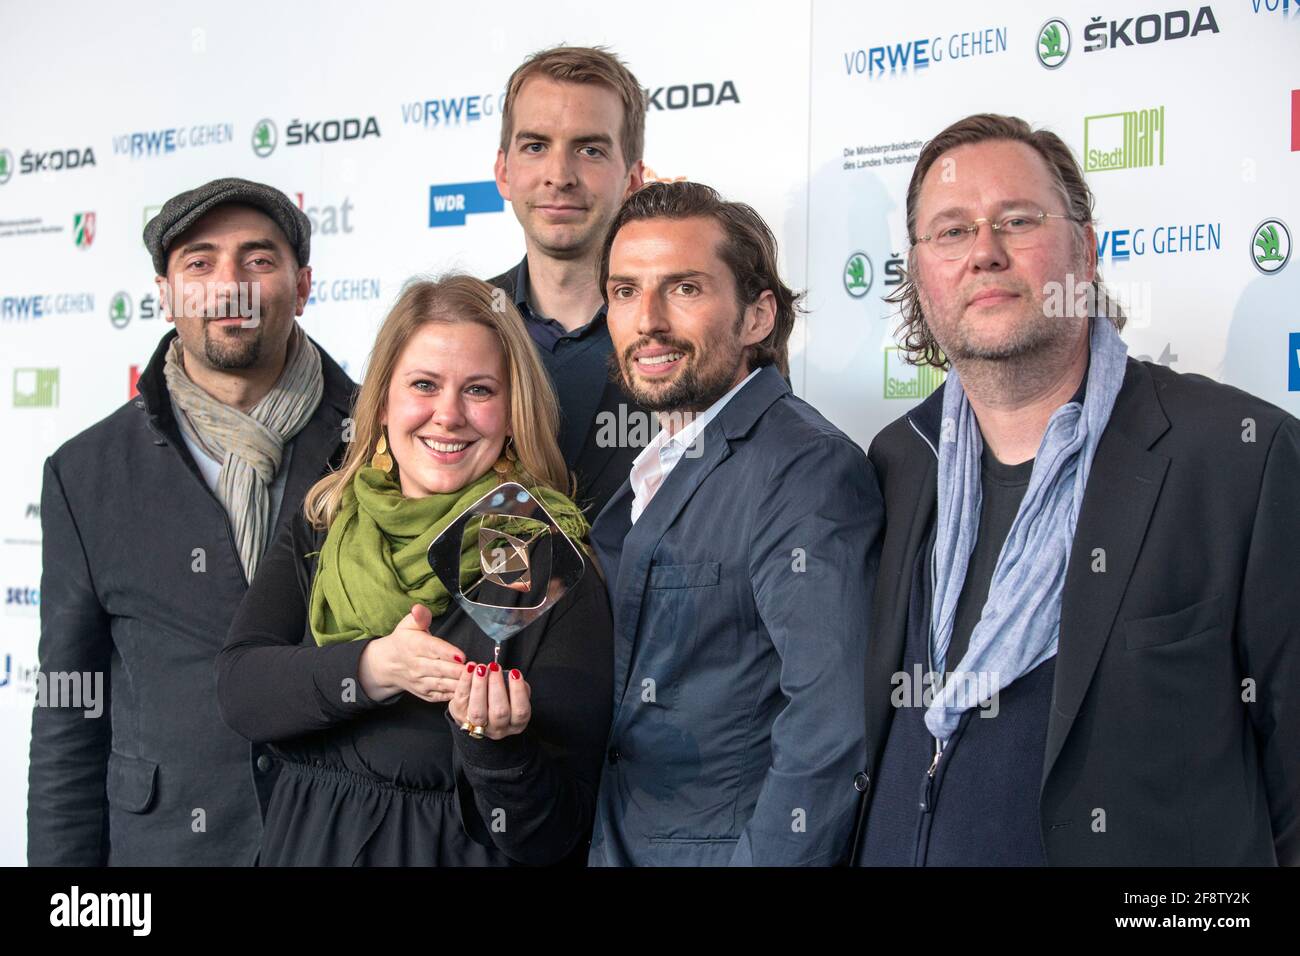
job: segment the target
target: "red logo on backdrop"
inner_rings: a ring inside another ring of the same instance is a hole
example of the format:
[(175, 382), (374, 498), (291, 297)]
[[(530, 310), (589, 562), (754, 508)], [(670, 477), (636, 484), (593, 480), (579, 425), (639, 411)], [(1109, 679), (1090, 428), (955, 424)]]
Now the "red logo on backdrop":
[(139, 366), (132, 364), (129, 370), (129, 393), (128, 398), (130, 399), (135, 397), (139, 394), (137, 385), (140, 375)]
[(1291, 151), (1300, 151), (1300, 90), (1293, 90), (1291, 93)]

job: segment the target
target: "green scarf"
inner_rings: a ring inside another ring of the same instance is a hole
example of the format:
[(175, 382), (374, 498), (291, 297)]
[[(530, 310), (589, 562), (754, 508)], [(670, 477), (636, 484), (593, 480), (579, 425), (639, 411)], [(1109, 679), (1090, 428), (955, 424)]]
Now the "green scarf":
[[(329, 529), (319, 557), (310, 600), (310, 626), (318, 646), (389, 635), (416, 602), (427, 606), (435, 619), (447, 611), (451, 597), (430, 567), (426, 551), (440, 533), (502, 480), (493, 470), (460, 491), (417, 498), (405, 498), (393, 477), (373, 467), (363, 466), (344, 492), (341, 507)], [(580, 546), (590, 528), (578, 507), (564, 495), (519, 476), (511, 476), (530, 489), (561, 529)], [(461, 558), (461, 588), (466, 588), (482, 575), (475, 527), (472, 523)]]

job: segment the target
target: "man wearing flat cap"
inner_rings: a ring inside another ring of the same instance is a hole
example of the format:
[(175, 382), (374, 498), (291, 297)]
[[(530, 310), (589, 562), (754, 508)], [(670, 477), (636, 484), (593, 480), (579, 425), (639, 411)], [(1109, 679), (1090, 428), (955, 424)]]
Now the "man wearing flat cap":
[[(173, 197), (144, 228), (166, 317), (177, 327), (164, 336), (138, 383), (139, 396), (65, 444), (45, 463), (42, 496), (43, 554), (40, 663), (47, 691), (34, 709), (29, 772), (28, 859), (30, 865), (243, 865), (253, 862), (260, 842), (263, 810), (278, 768), (268, 753), (228, 730), (219, 715), (213, 666), (231, 619), (269, 544), (325, 469), (339, 460), (354, 383), (297, 325), (310, 292), (310, 221), (281, 191), (242, 179), (221, 179)], [(93, 695), (96, 708), (68, 707), (70, 696), (82, 704)], [(54, 694), (76, 684), (82, 695)]]

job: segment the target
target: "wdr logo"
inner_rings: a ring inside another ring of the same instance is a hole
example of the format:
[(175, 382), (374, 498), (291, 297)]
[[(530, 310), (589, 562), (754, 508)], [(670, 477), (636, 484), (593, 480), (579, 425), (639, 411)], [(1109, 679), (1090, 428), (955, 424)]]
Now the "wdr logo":
[(504, 211), (504, 203), (494, 180), (456, 184), (430, 186), (429, 228), (464, 225), (468, 214), (497, 213)]

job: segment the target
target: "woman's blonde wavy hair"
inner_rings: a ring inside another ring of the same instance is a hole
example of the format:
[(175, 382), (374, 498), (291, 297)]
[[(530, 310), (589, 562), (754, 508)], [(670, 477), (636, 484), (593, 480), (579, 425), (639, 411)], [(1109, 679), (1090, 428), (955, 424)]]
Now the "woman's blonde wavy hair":
[(397, 362), (413, 335), (426, 324), (472, 322), (493, 330), (502, 344), (508, 372), (510, 420), (519, 466), (533, 485), (544, 485), (571, 497), (575, 490), (557, 443), (559, 411), (553, 388), (515, 306), (504, 293), (469, 275), (451, 274), (436, 280), (420, 279), (409, 281), (381, 326), (353, 410), (353, 436), (341, 466), (316, 482), (306, 494), (303, 513), (314, 529), (327, 530), (340, 510), (345, 489), (350, 486), (360, 468), (369, 463), (381, 433), (380, 420), (385, 410), (388, 390)]

